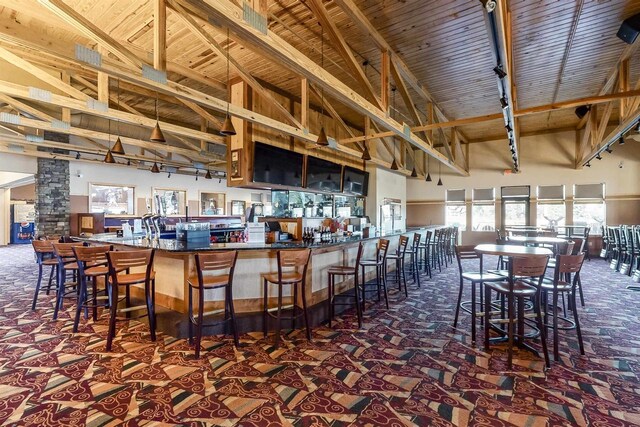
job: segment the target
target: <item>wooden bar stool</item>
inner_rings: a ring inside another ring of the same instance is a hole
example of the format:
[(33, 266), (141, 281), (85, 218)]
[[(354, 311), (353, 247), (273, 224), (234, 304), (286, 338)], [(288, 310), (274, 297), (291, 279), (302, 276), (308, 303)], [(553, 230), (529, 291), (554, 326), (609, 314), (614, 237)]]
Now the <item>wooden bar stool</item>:
[[(57, 285), (56, 302), (53, 316), (53, 320), (57, 320), (58, 312), (63, 306), (64, 298), (71, 298), (77, 296), (78, 287), (77, 276), (78, 265), (73, 248), (83, 246), (83, 243), (52, 243), (54, 251), (58, 264)], [(72, 281), (67, 282), (67, 273), (72, 271)]]
[[(88, 316), (88, 309), (91, 308), (93, 313), (93, 320), (97, 321), (97, 316), (98, 300), (104, 301), (108, 299), (107, 293), (109, 268), (108, 267), (107, 252), (113, 250), (112, 245), (100, 245), (96, 246), (80, 246), (72, 247), (78, 264), (78, 277), (79, 289), (78, 300), (73, 328), (73, 332), (76, 333), (78, 329), (81, 314), (83, 307), (85, 312), (85, 320)], [(102, 292), (106, 294), (98, 297), (98, 278), (103, 276), (105, 288)], [(89, 302), (88, 291), (88, 281), (91, 281), (91, 299)]]
[[(223, 251), (225, 252), (197, 253), (195, 257), (197, 275), (188, 279), (189, 291), (188, 299), (189, 329), (189, 342), (193, 345), (193, 326), (196, 326), (195, 355), (196, 359), (200, 357), (200, 350), (204, 326), (214, 326), (230, 322), (236, 349), (239, 345), (239, 341), (232, 295), (233, 280), (238, 251)], [(205, 312), (204, 307), (205, 303), (204, 296), (205, 290), (210, 290), (224, 288), (225, 294), (224, 308)], [(224, 318), (217, 322), (205, 325), (203, 316), (210, 316), (224, 312)], [(194, 289), (198, 291), (198, 313), (194, 315), (193, 296)]]
[(377, 246), (376, 253), (376, 257), (373, 259), (369, 259), (361, 260), (359, 264), (362, 274), (362, 288), (363, 292), (362, 299), (362, 306), (364, 311), (366, 296), (366, 281), (365, 268), (375, 267), (376, 271), (376, 281), (375, 285), (377, 289), (378, 298), (378, 302), (381, 301), (381, 290), (384, 291), (385, 304), (387, 309), (389, 308), (386, 284), (386, 272), (387, 256), (389, 245), (389, 240), (384, 239), (380, 239)]
[[(155, 273), (153, 269), (154, 249), (144, 249), (142, 250), (120, 251), (111, 251), (107, 253), (110, 279), (109, 283), (110, 293), (110, 315), (107, 339), (106, 350), (111, 351), (113, 339), (116, 334), (116, 321), (123, 320), (128, 320), (128, 318), (117, 318), (118, 312), (125, 313), (146, 308), (152, 342), (156, 340), (155, 325)], [(118, 310), (119, 296), (119, 286), (127, 287), (138, 284), (144, 284), (145, 296), (145, 305), (134, 306)], [(144, 269), (144, 272), (129, 272), (132, 268)]]
[[(529, 350), (535, 351), (523, 342), (524, 337), (525, 299), (529, 298), (533, 299), (533, 308), (535, 313), (537, 330), (539, 330), (546, 366), (550, 367), (549, 357), (547, 349), (545, 327), (542, 319), (540, 299), (540, 286), (544, 277), (549, 257), (548, 256), (520, 257), (511, 256), (509, 260), (509, 275), (506, 281), (494, 282), (484, 282), (485, 292), (485, 314), (484, 318), (485, 348), (488, 352), (490, 344), (491, 310), (491, 290), (501, 295), (505, 295), (507, 299), (508, 323), (508, 367), (512, 367), (513, 348), (515, 332), (514, 328), (516, 321), (518, 324), (518, 345)], [(517, 303), (517, 319), (516, 316), (516, 301)]]
[[(396, 252), (388, 255), (387, 258), (395, 262), (396, 269), (395, 272), (396, 279), (398, 286), (399, 291), (402, 291), (402, 285), (404, 284), (405, 297), (408, 297), (408, 292), (406, 279), (405, 266), (405, 260), (406, 252), (409, 240), (407, 236), (401, 235), (399, 238), (399, 243)], [(385, 265), (385, 271), (386, 269), (386, 263)]]
[[(277, 273), (272, 273), (262, 274), (263, 282), (263, 327), (264, 337), (267, 337), (269, 317), (276, 319), (275, 349), (279, 347), (281, 327), (282, 320), (292, 320), (292, 329), (295, 329), (295, 321), (297, 317), (303, 316), (305, 323), (307, 340), (311, 341), (311, 332), (309, 323), (305, 288), (306, 284), (306, 275), (311, 253), (310, 249), (302, 249), (300, 250), (280, 250), (277, 254), (277, 261), (278, 269)], [(269, 284), (275, 284), (278, 288), (278, 302), (276, 307), (272, 308), (268, 308), (268, 292)], [(292, 304), (283, 307), (283, 288), (286, 284), (292, 287), (293, 299)], [(287, 310), (292, 308), (292, 316), (282, 317), (282, 310)], [(299, 286), (301, 289), (302, 309), (297, 304)], [(303, 314), (297, 314), (300, 309)], [(276, 315), (271, 314), (276, 310)]]
[[(576, 293), (580, 279), (580, 273), (585, 257), (585, 253), (583, 252), (577, 255), (557, 255), (555, 259), (555, 270), (553, 280), (548, 279), (544, 279), (541, 285), (542, 297), (544, 302), (545, 320), (545, 324), (549, 327), (548, 317), (549, 315), (547, 307), (548, 299), (548, 294), (551, 293), (552, 297), (553, 324), (551, 326), (553, 329), (554, 353), (554, 358), (557, 362), (559, 358), (558, 341), (558, 330), (561, 329), (565, 330), (576, 329), (581, 355), (585, 354), (576, 306)], [(569, 327), (560, 327), (558, 324), (558, 296), (568, 294), (568, 298), (573, 312), (573, 320), (568, 319), (565, 314), (561, 319), (569, 324)], [(573, 280), (569, 279), (571, 274), (573, 274)]]
[(41, 286), (43, 274), (43, 268), (46, 266), (50, 267), (50, 271), (48, 283), (46, 290), (47, 295), (49, 295), (54, 276), (54, 273), (57, 276), (58, 261), (54, 254), (52, 242), (47, 240), (32, 240), (32, 244), (34, 251), (38, 268), (38, 277), (31, 310), (35, 310), (36, 305)]
[[(355, 264), (353, 267), (349, 266), (338, 266), (330, 267), (328, 271), (329, 287), (329, 296), (328, 300), (329, 304), (329, 327), (332, 327), (332, 320), (334, 316), (334, 309), (335, 305), (351, 305), (347, 302), (340, 302), (336, 303), (335, 298), (353, 298), (356, 308), (359, 328), (362, 328), (362, 314), (361, 299), (359, 293), (359, 266), (364, 250), (364, 244), (360, 241), (358, 248)], [(336, 295), (335, 290), (335, 277), (338, 276), (347, 277), (354, 276), (354, 295), (348, 295), (340, 294)]]

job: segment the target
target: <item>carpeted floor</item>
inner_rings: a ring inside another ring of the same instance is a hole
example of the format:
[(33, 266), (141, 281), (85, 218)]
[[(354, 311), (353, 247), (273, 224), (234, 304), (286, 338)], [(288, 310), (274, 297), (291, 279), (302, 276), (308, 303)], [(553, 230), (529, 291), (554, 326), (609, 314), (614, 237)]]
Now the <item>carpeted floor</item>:
[(409, 297), (394, 295), (390, 311), (376, 305), (367, 309), (363, 329), (358, 330), (355, 316), (351, 311), (338, 319), (333, 328), (316, 328), (309, 344), (301, 331), (289, 334), (286, 344), (277, 351), (259, 334), (242, 335), (243, 348), (235, 350), (231, 340), (209, 336), (202, 359), (196, 361), (187, 341), (160, 334), (156, 343), (149, 341), (146, 325), (133, 320), (119, 330), (113, 353), (105, 353), (106, 319), (82, 324), (81, 333), (71, 334), (71, 304), (55, 323), (52, 319), (52, 298), (42, 294), (35, 312), (29, 310), (36, 275), (30, 246), (0, 248), (0, 425), (165, 425), (320, 426), (490, 425), (494, 426), (583, 425), (614, 426), (640, 424), (640, 294), (624, 290), (630, 279), (610, 271), (602, 260), (586, 261), (582, 276), (587, 306), (580, 309), (587, 355), (580, 356), (574, 332), (561, 333), (561, 359), (545, 372), (543, 362), (528, 352), (517, 351), (512, 371), (507, 371), (505, 346), (496, 346), (490, 354), (471, 344), (469, 316), (464, 315), (457, 331), (451, 327), (458, 280), (457, 268), (451, 267), (411, 292)]

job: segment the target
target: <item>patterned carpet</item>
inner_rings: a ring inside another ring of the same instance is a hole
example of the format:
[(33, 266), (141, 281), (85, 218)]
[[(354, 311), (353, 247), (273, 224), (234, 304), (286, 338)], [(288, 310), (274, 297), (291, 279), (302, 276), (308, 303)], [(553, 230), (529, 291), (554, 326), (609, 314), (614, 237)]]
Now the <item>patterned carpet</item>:
[(230, 339), (208, 337), (202, 359), (195, 360), (187, 341), (160, 334), (155, 345), (148, 338), (146, 325), (133, 320), (120, 329), (111, 354), (105, 353), (106, 321), (82, 323), (81, 332), (72, 335), (71, 306), (56, 321), (52, 321), (52, 298), (42, 294), (36, 312), (29, 310), (35, 281), (31, 247), (0, 248), (0, 425), (130, 426), (147, 425), (333, 426), (480, 425), (504, 426), (579, 425), (617, 426), (640, 424), (640, 294), (624, 290), (630, 279), (610, 271), (600, 259), (585, 263), (583, 278), (587, 308), (580, 308), (587, 356), (580, 356), (574, 332), (561, 333), (561, 359), (545, 372), (543, 362), (528, 352), (516, 351), (513, 369), (507, 372), (505, 347), (495, 346), (489, 354), (471, 345), (469, 317), (464, 314), (459, 329), (451, 328), (458, 273), (452, 266), (411, 292), (408, 299), (395, 294), (390, 311), (376, 305), (366, 310), (364, 329), (358, 330), (354, 312), (346, 312), (331, 328), (314, 328), (312, 344), (305, 341), (302, 331), (290, 333), (284, 346), (276, 350), (258, 334), (243, 334), (241, 350), (235, 350)]

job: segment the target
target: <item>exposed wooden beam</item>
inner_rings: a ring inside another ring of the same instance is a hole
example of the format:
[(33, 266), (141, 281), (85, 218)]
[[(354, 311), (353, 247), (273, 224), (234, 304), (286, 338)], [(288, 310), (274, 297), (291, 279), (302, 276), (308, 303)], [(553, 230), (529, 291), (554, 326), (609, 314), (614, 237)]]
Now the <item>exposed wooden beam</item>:
[(301, 80), (301, 99), (300, 103), (301, 113), (301, 119), (300, 121), (303, 129), (308, 129), (309, 125), (309, 84), (307, 79), (303, 77)]
[(38, 0), (38, 2), (46, 7), (74, 28), (78, 32), (103, 46), (122, 61), (129, 64), (137, 67), (141, 67), (142, 61), (126, 49), (123, 45), (101, 30), (91, 22), (66, 4), (61, 0)]
[[(629, 57), (620, 63), (620, 66), (618, 82), (618, 92), (626, 92), (630, 90), (630, 64)], [(621, 98), (619, 105), (619, 113), (621, 122), (623, 121), (628, 112), (627, 107), (627, 98)]]
[(155, 69), (163, 71), (166, 71), (166, 7), (165, 0), (153, 0), (154, 23), (153, 34), (154, 48), (153, 52), (154, 58), (153, 64)]
[(35, 117), (40, 120), (47, 121), (51, 121), (56, 119), (50, 115), (28, 105), (19, 100), (6, 95), (0, 93), (0, 102), (3, 102), (11, 106), (15, 109), (23, 112)]
[(234, 34), (244, 41), (245, 45), (271, 60), (281, 64), (298, 74), (304, 76), (322, 88), (333, 98), (361, 114), (365, 114), (385, 128), (393, 131), (396, 136), (407, 141), (414, 146), (429, 153), (433, 157), (458, 173), (465, 176), (469, 173), (459, 166), (451, 163), (448, 159), (415, 134), (405, 134), (403, 126), (396, 121), (388, 117), (378, 106), (373, 104), (335, 77), (329, 73), (270, 30), (265, 34), (256, 29), (241, 18), (243, 13), (241, 8), (229, 0), (179, 0), (180, 5), (188, 2), (201, 18), (217, 22), (221, 25), (229, 26)]
[[(144, 116), (144, 115), (136, 109), (132, 107), (127, 103), (118, 99), (116, 95), (109, 93), (109, 99), (112, 104), (119, 105), (121, 108), (134, 114)], [(85, 78), (78, 75), (73, 75), (72, 78), (86, 87), (97, 94), (98, 94), (98, 86), (94, 84)], [(100, 73), (106, 75), (105, 73)]]
[(369, 101), (381, 109), (384, 109), (365, 73), (347, 43), (340, 31), (335, 24), (334, 20), (330, 17), (322, 1), (323, 0), (308, 0), (306, 4), (310, 7), (316, 17), (322, 26), (326, 31), (334, 47), (344, 60), (354, 79), (362, 86)]
[(640, 118), (640, 109), (637, 109), (629, 114), (626, 119), (617, 126), (611, 131), (585, 156), (583, 158), (580, 163), (583, 164), (590, 160), (607, 145), (619, 138), (621, 135), (636, 124)]
[[(395, 64), (390, 64), (390, 70), (397, 90), (399, 91), (404, 103), (415, 126), (423, 125), (422, 119), (412, 99), (408, 89)], [(433, 146), (433, 141), (429, 137), (428, 133), (423, 132), (424, 137), (429, 144)]]
[[(203, 41), (205, 45), (215, 52), (219, 57), (224, 58), (229, 61), (241, 78), (261, 97), (265, 100), (281, 114), (292, 124), (302, 129), (302, 124), (291, 114), (289, 110), (274, 98), (272, 94), (268, 91), (241, 65), (234, 59), (231, 56), (227, 57), (227, 53), (215, 39), (211, 33), (212, 29), (205, 31), (187, 11), (179, 4), (171, 0), (168, 1), (171, 7), (176, 11), (176, 15), (185, 25), (191, 31)], [(230, 43), (230, 39), (225, 42)]]

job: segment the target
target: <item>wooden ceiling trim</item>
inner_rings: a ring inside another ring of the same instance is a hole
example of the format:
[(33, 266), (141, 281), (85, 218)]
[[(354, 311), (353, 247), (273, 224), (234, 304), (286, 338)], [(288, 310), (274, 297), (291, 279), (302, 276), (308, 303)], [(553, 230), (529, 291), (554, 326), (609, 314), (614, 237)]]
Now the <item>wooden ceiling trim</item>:
[[(381, 125), (393, 131), (396, 136), (406, 140), (423, 151), (427, 151), (438, 160), (458, 173), (467, 176), (468, 172), (459, 166), (451, 163), (448, 159), (420, 138), (413, 134), (406, 135), (401, 124), (387, 117), (385, 113), (318, 65), (281, 38), (271, 32), (265, 34), (255, 29), (242, 19), (242, 9), (228, 0), (211, 0), (199, 1), (187, 0), (204, 19), (210, 19), (230, 27), (235, 34), (254, 50), (264, 55), (321, 86), (334, 98), (360, 113), (368, 115)], [(179, 2), (184, 5), (184, 0)]]

